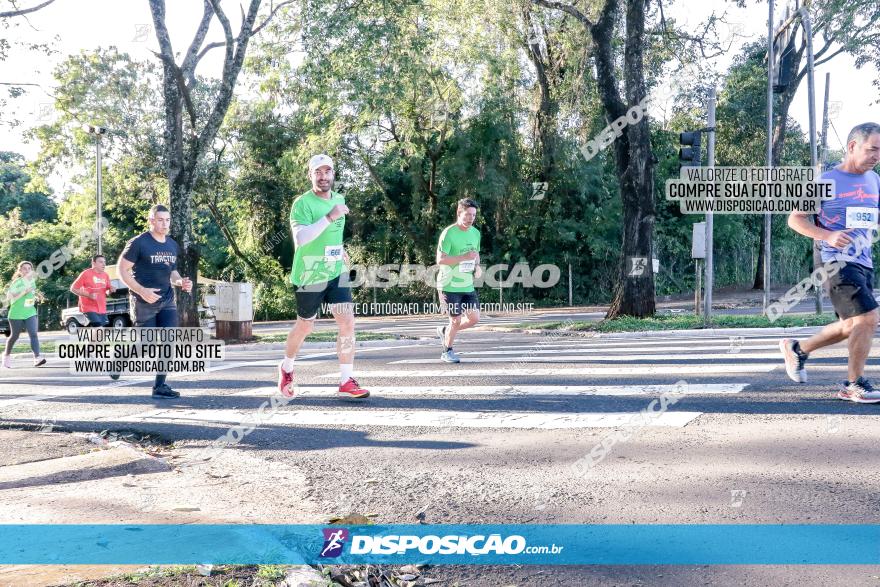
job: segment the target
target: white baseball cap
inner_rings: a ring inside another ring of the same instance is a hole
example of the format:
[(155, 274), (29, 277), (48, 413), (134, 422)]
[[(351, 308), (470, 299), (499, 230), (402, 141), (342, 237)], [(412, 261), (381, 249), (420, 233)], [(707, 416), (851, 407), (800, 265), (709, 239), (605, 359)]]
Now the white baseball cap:
[(308, 166), (310, 173), (319, 167), (324, 166), (328, 166), (332, 169), (334, 168), (334, 164), (332, 158), (325, 154), (319, 154), (310, 158)]

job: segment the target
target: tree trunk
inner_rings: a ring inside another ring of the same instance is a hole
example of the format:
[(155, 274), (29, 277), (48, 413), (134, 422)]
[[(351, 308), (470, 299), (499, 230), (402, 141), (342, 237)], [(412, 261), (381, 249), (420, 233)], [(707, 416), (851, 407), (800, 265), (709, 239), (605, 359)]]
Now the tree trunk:
[[(238, 74), (242, 66), (249, 41), (254, 32), (262, 28), (280, 7), (290, 2), (283, 2), (274, 7), (266, 21), (254, 30), (254, 25), (261, 0), (251, 0), (247, 14), (242, 8), (242, 22), (239, 36), (233, 37), (231, 26), (218, 0), (204, 0), (204, 13), (199, 27), (187, 52), (181, 67), (177, 65), (165, 19), (166, 15), (165, 0), (149, 0), (163, 67), (163, 89), (165, 109), (164, 138), (171, 213), (172, 217), (171, 235), (179, 245), (178, 272), (193, 281), (192, 293), (178, 292), (178, 308), (181, 326), (198, 326), (197, 287), (200, 252), (192, 227), (194, 213), (193, 190), (196, 171), (202, 158), (217, 134), (231, 101)], [(198, 129), (198, 121), (187, 80), (195, 81), (195, 68), (200, 58), (210, 46), (200, 52), (213, 16), (217, 16), (224, 33), (225, 43), (218, 44), (226, 49), (220, 87), (210, 103), (208, 113), (202, 128)], [(189, 127), (184, 135), (183, 106), (187, 107)]]
[(759, 241), (756, 270), (753, 287), (756, 290), (764, 290), (764, 252), (766, 239), (765, 237), (763, 216), (760, 216)]
[(192, 187), (192, 182), (187, 180), (186, 174), (181, 171), (170, 185), (170, 194), (172, 221), (171, 235), (178, 244), (180, 249), (177, 261), (178, 271), (182, 276), (189, 277), (193, 283), (193, 288), (190, 294), (179, 288), (177, 298), (178, 312), (181, 326), (195, 327), (199, 326), (197, 300), (198, 270), (200, 255), (200, 251), (192, 229), (193, 210)]
[[(623, 210), (622, 254), (619, 266), (619, 275), (612, 302), (605, 319), (626, 315), (640, 317), (652, 316), (655, 312), (653, 268), (653, 230), (655, 214), (653, 174), (653, 160), (647, 116), (628, 126), (614, 144), (616, 169), (620, 178), (620, 187)], [(610, 122), (626, 114), (628, 108), (618, 94), (612, 51), (613, 30), (618, 0), (608, 0), (601, 17), (591, 31), (597, 50), (597, 76), (602, 100)], [(626, 0), (626, 37), (624, 53), (624, 69), (626, 98), (629, 105), (637, 105), (646, 95), (643, 58), (645, 42), (645, 3), (641, 0)]]

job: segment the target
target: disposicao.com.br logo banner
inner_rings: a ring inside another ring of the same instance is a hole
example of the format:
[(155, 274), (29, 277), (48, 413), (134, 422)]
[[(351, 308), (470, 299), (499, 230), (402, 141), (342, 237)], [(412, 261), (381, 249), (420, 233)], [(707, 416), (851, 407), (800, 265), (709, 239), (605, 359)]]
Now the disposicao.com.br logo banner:
[(793, 564), (880, 564), (880, 549), (862, 546), (880, 544), (880, 525), (683, 524), (679, 525), (442, 525), (332, 526), (316, 525), (0, 525), (0, 564), (401, 564), (422, 563), (439, 565), (454, 564), (608, 565)]

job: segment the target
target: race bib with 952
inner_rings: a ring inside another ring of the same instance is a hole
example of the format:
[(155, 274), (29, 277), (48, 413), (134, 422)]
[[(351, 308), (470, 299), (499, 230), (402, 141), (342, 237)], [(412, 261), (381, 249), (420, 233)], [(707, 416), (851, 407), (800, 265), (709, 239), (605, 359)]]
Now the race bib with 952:
[(878, 207), (848, 207), (846, 210), (846, 228), (867, 228), (865, 229), (877, 228), (878, 222)]

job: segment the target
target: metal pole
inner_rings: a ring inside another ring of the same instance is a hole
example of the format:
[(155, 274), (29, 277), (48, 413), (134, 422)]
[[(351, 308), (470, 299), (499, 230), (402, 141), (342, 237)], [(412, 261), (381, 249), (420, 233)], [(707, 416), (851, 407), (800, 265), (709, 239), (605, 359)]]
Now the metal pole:
[(700, 258), (695, 260), (696, 270), (695, 304), (694, 311), (695, 316), (699, 316), (700, 314), (701, 291), (702, 287), (701, 279), (702, 275)]
[[(811, 22), (807, 8), (803, 7), (800, 11), (803, 22), (807, 53), (808, 97), (809, 119), (810, 145), (810, 156), (811, 166), (816, 170), (818, 163), (816, 130), (815, 109), (815, 95), (814, 62)], [(815, 308), (816, 314), (822, 314), (822, 287), (814, 285), (815, 301)], [(821, 256), (817, 241), (813, 241), (813, 258), (814, 268), (821, 266)], [(827, 105), (828, 83), (826, 76), (825, 99)]]
[(573, 307), (573, 297), (572, 274), (572, 270), (570, 262), (568, 265), (568, 287), (569, 307)]
[[(773, 68), (774, 64), (773, 35), (774, 0), (768, 0), (769, 7), (767, 44), (768, 60), (767, 105), (767, 129), (766, 162), (767, 167), (772, 167), (773, 145)], [(763, 279), (764, 283), (763, 302), (763, 311), (766, 316), (770, 300), (770, 265), (771, 243), (771, 216), (768, 212), (764, 217), (764, 252)]]
[(809, 14), (806, 7), (802, 7), (801, 10), (806, 40), (807, 59), (809, 125), (811, 153), (810, 151), (811, 166), (816, 166), (818, 157), (816, 151), (817, 140), (816, 135), (815, 104), (814, 60), (812, 36), (811, 24)]
[(96, 133), (96, 165), (97, 171), (96, 175), (97, 179), (97, 209), (96, 224), (97, 238), (97, 254), (103, 254), (102, 247), (102, 210), (103, 206), (102, 197), (102, 176), (101, 135)]
[[(713, 240), (713, 213), (709, 212), (706, 214), (705, 271), (704, 318), (704, 323), (708, 325), (712, 316), (712, 294), (714, 277)], [(710, 168), (715, 166), (715, 128), (716, 91), (714, 87), (709, 91), (708, 118), (708, 129), (707, 164)]]
[(819, 158), (820, 171), (824, 170), (825, 165), (827, 162), (827, 136), (829, 124), (829, 114), (828, 110), (830, 90), (830, 72), (826, 72), (825, 87), (823, 113), (823, 123), (821, 137), (821, 148)]

